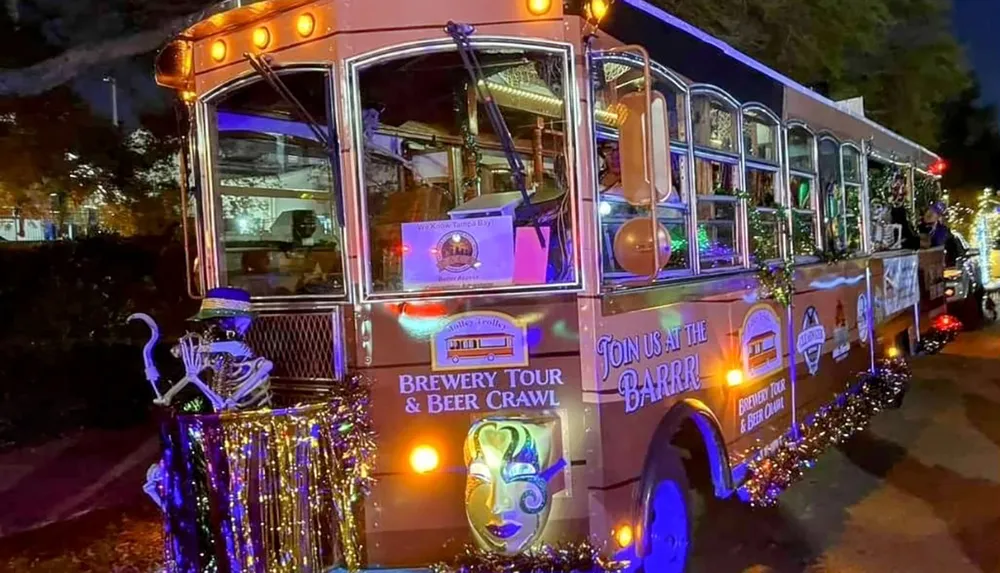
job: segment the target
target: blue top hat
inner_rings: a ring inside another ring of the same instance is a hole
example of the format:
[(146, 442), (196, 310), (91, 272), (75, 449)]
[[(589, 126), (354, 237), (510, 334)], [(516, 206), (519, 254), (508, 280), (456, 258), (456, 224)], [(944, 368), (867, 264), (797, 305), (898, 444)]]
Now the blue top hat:
[(210, 289), (202, 302), (199, 312), (188, 320), (197, 321), (216, 318), (246, 316), (252, 316), (251, 309), (251, 298), (248, 292), (238, 288), (226, 287)]

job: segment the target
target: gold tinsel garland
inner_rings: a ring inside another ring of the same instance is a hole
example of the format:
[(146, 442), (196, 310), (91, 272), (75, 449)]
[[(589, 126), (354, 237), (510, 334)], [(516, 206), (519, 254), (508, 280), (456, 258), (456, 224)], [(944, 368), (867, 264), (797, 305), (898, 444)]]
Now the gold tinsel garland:
[(909, 367), (902, 358), (882, 360), (873, 374), (868, 372), (859, 373), (856, 381), (829, 406), (823, 408), (814, 415), (812, 420), (799, 425), (799, 440), (784, 443), (771, 455), (756, 453), (748, 463), (748, 477), (740, 490), (740, 497), (754, 507), (766, 507), (775, 505), (781, 492), (802, 477), (805, 471), (813, 467), (817, 459), (823, 452), (865, 429), (875, 414), (898, 404), (911, 379)]
[(627, 562), (613, 560), (603, 555), (601, 551), (588, 542), (580, 542), (556, 546), (544, 545), (534, 547), (525, 552), (514, 555), (506, 555), (485, 550), (470, 546), (450, 564), (440, 563), (431, 566), (432, 573), (570, 573), (575, 572), (598, 573), (615, 573), (623, 570), (628, 566)]
[(180, 439), (167, 453), (171, 470), (165, 481), (168, 523), (167, 538), (168, 570), (181, 572), (214, 569), (221, 558), (228, 569), (251, 572), (292, 572), (323, 569), (332, 563), (331, 540), (336, 540), (342, 562), (351, 572), (361, 568), (363, 554), (357, 514), (364, 496), (370, 491), (376, 443), (370, 415), (370, 381), (363, 376), (353, 376), (337, 386), (338, 392), (329, 402), (283, 409), (177, 417)]

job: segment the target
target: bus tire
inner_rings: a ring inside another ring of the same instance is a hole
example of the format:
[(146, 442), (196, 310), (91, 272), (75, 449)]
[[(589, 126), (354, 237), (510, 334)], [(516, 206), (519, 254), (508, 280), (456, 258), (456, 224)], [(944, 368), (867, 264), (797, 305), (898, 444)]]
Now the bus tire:
[(689, 483), (681, 455), (674, 446), (668, 446), (648, 461), (643, 480), (641, 504), (642, 518), (638, 551), (640, 566), (636, 571), (640, 573), (682, 573), (686, 571), (691, 553), (694, 514)]

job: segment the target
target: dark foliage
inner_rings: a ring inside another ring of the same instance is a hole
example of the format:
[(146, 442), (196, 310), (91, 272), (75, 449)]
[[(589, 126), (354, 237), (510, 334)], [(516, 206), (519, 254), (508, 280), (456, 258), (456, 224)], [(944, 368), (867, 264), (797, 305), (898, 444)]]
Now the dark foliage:
[[(141, 350), (150, 335), (143, 324), (124, 322), (134, 312), (147, 312), (159, 322), (162, 330), (158, 366), (169, 367), (173, 362), (166, 353), (167, 344), (183, 331), (183, 319), (193, 313), (194, 304), (185, 296), (183, 252), (180, 243), (166, 237), (123, 238), (100, 236), (80, 241), (0, 247), (0, 333), (0, 447), (55, 435), (81, 426), (120, 427), (145, 421), (152, 395), (144, 377)], [(167, 368), (161, 369), (164, 376), (175, 375)]]

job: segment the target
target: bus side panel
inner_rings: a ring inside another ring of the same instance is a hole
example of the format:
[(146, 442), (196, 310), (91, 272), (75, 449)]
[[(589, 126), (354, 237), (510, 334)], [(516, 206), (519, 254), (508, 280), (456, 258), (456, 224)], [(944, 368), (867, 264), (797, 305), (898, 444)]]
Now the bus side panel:
[(803, 269), (798, 278), (793, 303), (793, 328), (796, 339), (796, 373), (795, 380), (797, 420), (802, 422), (845, 390), (857, 373), (868, 370), (870, 363), (868, 327), (866, 270), (863, 262), (852, 261), (833, 265), (817, 265)]
[(912, 305), (905, 305), (898, 303), (903, 293), (899, 293), (896, 283), (900, 281), (893, 276), (909, 263), (919, 263), (919, 255), (911, 251), (901, 251), (871, 257), (869, 264), (875, 324), (876, 353), (881, 356), (888, 347), (897, 347), (903, 352), (915, 350), (917, 330), (915, 315)]
[[(585, 391), (585, 401), (598, 405), (601, 448), (599, 471), (591, 472), (592, 512), (602, 529), (630, 520), (633, 497), (647, 453), (659, 445), (651, 443), (654, 432), (669, 410), (684, 399), (707, 407), (717, 417), (730, 452), (740, 452), (759, 442), (770, 443), (790, 430), (792, 402), (791, 385), (787, 375), (788, 349), (784, 313), (777, 305), (747, 300), (741, 292), (617, 314), (606, 313), (597, 319), (595, 355), (596, 391)], [(734, 370), (742, 372), (742, 381), (727, 382), (727, 373)]]
[[(517, 522), (524, 540), (551, 543), (579, 539), (587, 535), (585, 423), (581, 393), (578, 318), (574, 295), (545, 298), (500, 300), (458, 299), (402, 305), (379, 304), (358, 313), (359, 364), (370, 364), (361, 370), (374, 378), (372, 413), (378, 436), (377, 482), (365, 506), (366, 543), (371, 567), (413, 567), (450, 559), (473, 541), (473, 512), (484, 520)], [(418, 446), (431, 446), (438, 455), (438, 467), (424, 475), (415, 472), (410, 458)], [(526, 514), (517, 509), (527, 488), (546, 502), (544, 511)], [(477, 481), (469, 472), (476, 450), (495, 453), (482, 459), (493, 473)], [(486, 506), (498, 499), (511, 501), (511, 508)], [(535, 473), (523, 475), (525, 464)]]

